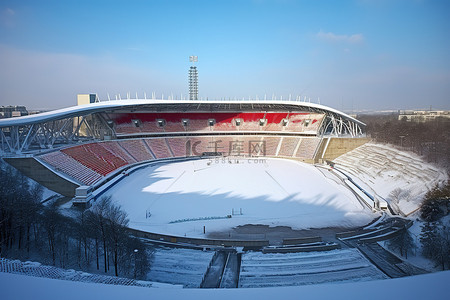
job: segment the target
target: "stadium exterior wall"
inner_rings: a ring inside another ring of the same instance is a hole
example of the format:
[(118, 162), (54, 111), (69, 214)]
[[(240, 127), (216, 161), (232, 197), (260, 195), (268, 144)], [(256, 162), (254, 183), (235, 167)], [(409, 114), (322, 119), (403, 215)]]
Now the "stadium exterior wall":
[(67, 180), (51, 171), (45, 166), (32, 157), (22, 157), (20, 158), (4, 158), (5, 162), (6, 162), (21, 172), (28, 177), (41, 184), (49, 189), (67, 197), (75, 197), (75, 189), (79, 187), (79, 185)]
[(340, 138), (332, 137), (330, 138), (324, 138), (321, 143), (318, 150), (315, 158), (315, 162), (318, 163), (324, 162), (328, 160), (333, 160), (340, 156), (361, 146), (370, 141), (370, 138)]

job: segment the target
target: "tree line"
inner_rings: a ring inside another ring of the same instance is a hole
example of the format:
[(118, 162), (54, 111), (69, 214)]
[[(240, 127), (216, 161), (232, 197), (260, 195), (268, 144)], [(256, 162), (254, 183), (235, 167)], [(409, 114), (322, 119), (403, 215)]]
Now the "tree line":
[[(447, 216), (450, 214), (450, 181), (442, 187), (436, 186), (426, 194), (420, 209), (420, 218), (424, 221), (421, 227), (421, 232), (418, 238), (421, 245), (421, 249), (422, 255), (432, 261), (443, 270), (450, 269), (450, 223)], [(401, 256), (408, 257), (408, 252), (415, 250), (416, 245), (412, 236), (408, 230), (403, 230), (399, 235), (388, 241), (388, 247), (399, 252)]]
[(443, 118), (438, 118), (434, 120), (421, 123), (415, 122), (409, 122), (404, 119), (398, 120), (398, 114), (390, 114), (388, 115), (361, 115), (357, 118), (366, 124), (366, 131), (369, 136), (376, 141), (382, 143), (387, 143), (401, 147), (406, 150), (412, 151), (424, 157), (430, 162), (442, 164), (450, 171), (450, 120)]
[(106, 273), (112, 273), (117, 276), (144, 278), (149, 265), (146, 247), (142, 241), (129, 235), (126, 229), (129, 221), (125, 212), (112, 202), (110, 198), (104, 197), (96, 201), (89, 210), (73, 209), (63, 212), (57, 203), (42, 203), (43, 187), (36, 183), (30, 184), (28, 178), (9, 166), (4, 166), (0, 171), (0, 257), (6, 257), (27, 259), (31, 257), (38, 259), (42, 262), (64, 268), (70, 267), (92, 272), (96, 270)]
[(436, 186), (425, 195), (425, 199), (422, 204), (420, 212), (422, 218), (425, 222), (422, 227), (421, 231), (420, 240), (422, 244), (422, 254), (426, 257), (434, 261), (436, 264), (441, 266), (442, 270), (450, 269), (450, 221), (445, 217), (449, 215), (450, 211), (450, 181), (448, 181), (446, 185), (442, 187)]

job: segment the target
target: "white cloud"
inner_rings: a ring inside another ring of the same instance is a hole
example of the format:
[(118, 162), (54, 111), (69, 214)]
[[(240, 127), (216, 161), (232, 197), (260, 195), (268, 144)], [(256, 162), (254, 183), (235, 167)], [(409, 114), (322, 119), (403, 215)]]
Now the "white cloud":
[(343, 42), (355, 44), (360, 43), (364, 41), (364, 38), (362, 34), (358, 33), (359, 34), (345, 35), (340, 35), (330, 32), (325, 32), (321, 30), (315, 36), (321, 40), (332, 42)]

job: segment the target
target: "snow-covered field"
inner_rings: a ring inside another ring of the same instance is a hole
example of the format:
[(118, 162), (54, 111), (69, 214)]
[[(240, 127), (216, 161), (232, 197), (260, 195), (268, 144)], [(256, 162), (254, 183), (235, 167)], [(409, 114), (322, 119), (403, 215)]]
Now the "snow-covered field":
[[(123, 179), (106, 193), (128, 213), (130, 221), (130, 227), (147, 231), (193, 237), (203, 237), (203, 225), (210, 232), (224, 231), (239, 225), (258, 224), (273, 226), (285, 225), (297, 229), (316, 228), (336, 226), (345, 227), (364, 225), (377, 216), (362, 206), (348, 189), (325, 176), (312, 165), (289, 160), (277, 159), (248, 159), (232, 160), (222, 159), (212, 160), (204, 159), (155, 165), (140, 170)], [(236, 213), (242, 211), (242, 215), (234, 215), (230, 218), (233, 208)]]
[(150, 271), (147, 275), (147, 279), (151, 281), (182, 285), (186, 287), (199, 287), (202, 281), (203, 276), (206, 272), (209, 264), (215, 252), (210, 252), (186, 249), (165, 249), (157, 248), (153, 253), (153, 257), (151, 263)]
[(239, 287), (269, 287), (280, 286), (303, 285), (337, 282), (350, 282), (375, 280), (388, 278), (381, 271), (376, 268), (356, 249), (347, 249), (343, 250), (336, 250), (324, 252), (308, 252), (277, 254), (263, 254), (260, 252), (255, 252), (243, 254), (242, 258), (239, 282)]
[(160, 300), (167, 299), (199, 300), (204, 299), (224, 300), (235, 299), (281, 299), (285, 300), (294, 299), (304, 299), (313, 300), (317, 299), (352, 300), (406, 299), (410, 300), (437, 299), (447, 299), (449, 290), (448, 285), (450, 278), (450, 271), (386, 280), (378, 280), (363, 282), (356, 282), (340, 284), (329, 284), (287, 287), (243, 289), (181, 289), (132, 287), (68, 281), (34, 277), (0, 272), (0, 299), (18, 299), (51, 300), (62, 299), (67, 300), (130, 299), (136, 300), (145, 299), (156, 299)]
[(364, 188), (367, 188), (369, 193), (374, 193), (388, 200), (392, 200), (389, 195), (396, 189), (400, 189), (404, 192), (400, 196), (398, 206), (403, 213), (407, 215), (415, 210), (419, 207), (425, 193), (436, 185), (446, 182), (448, 178), (444, 169), (441, 169), (434, 165), (426, 162), (419, 156), (411, 152), (401, 151), (387, 145), (371, 143), (368, 143), (335, 159), (336, 167), (342, 169), (351, 176), (359, 184)]

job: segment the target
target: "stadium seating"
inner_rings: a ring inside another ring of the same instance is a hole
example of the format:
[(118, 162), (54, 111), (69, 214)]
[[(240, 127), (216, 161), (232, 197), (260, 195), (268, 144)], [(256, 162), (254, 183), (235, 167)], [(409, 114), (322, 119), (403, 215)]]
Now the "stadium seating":
[(167, 132), (184, 132), (187, 130), (185, 126), (184, 127), (181, 121), (179, 122), (167, 122), (164, 128), (164, 131)]
[[(324, 114), (304, 112), (304, 113), (279, 113), (270, 112), (266, 113), (260, 112), (230, 113), (160, 113), (132, 114), (116, 116), (112, 115), (112, 119), (117, 118), (115, 128), (117, 134), (122, 135), (134, 135), (138, 133), (142, 133), (149, 134), (163, 132), (194, 132), (215, 131), (219, 132), (228, 131), (251, 131), (255, 132), (268, 131), (303, 132), (316, 133), (323, 119)], [(164, 120), (163, 126), (158, 125), (157, 120)], [(209, 120), (214, 120), (214, 126), (208, 123)], [(138, 120), (138, 128), (133, 122)], [(185, 126), (183, 120), (187, 121)]]
[(164, 132), (164, 128), (158, 125), (156, 121), (144, 121), (146, 122), (142, 122), (140, 126), (141, 132), (146, 132), (144, 133), (153, 132)]
[(281, 138), (277, 137), (264, 137), (263, 140), (265, 142), (266, 154), (268, 156), (274, 156), (276, 155), (276, 151), (280, 142)]
[(150, 160), (154, 158), (151, 154), (148, 148), (141, 139), (130, 139), (128, 140), (123, 140), (118, 142), (135, 160), (139, 162), (142, 161)]
[(104, 176), (110, 173), (116, 169), (127, 164), (125, 160), (108, 151), (98, 143), (91, 143), (68, 148), (61, 150), (64, 153), (70, 156), (85, 166)]
[(188, 129), (188, 131), (210, 131), (210, 127), (208, 124), (207, 120), (203, 119), (198, 120), (192, 119), (193, 120), (189, 120), (189, 123), (187, 127)]
[(296, 137), (283, 137), (282, 140), (282, 142), (278, 156), (290, 157), (294, 156), (295, 153), (294, 152), (296, 149), (296, 147), (300, 139)]
[(302, 159), (313, 159), (316, 150), (320, 143), (320, 138), (314, 137), (293, 137), (287, 136), (283, 137), (258, 135), (215, 135), (209, 136), (162, 137), (127, 139), (116, 141), (108, 141), (97, 143), (84, 144), (41, 155), (38, 158), (50, 165), (55, 169), (84, 184), (91, 185), (96, 183), (105, 176), (123, 166), (148, 160), (201, 155), (205, 152), (218, 152), (225, 156), (243, 156), (296, 157)]
[(50, 165), (57, 171), (62, 172), (66, 174), (76, 180), (86, 185), (90, 185), (93, 184), (102, 178), (102, 176), (93, 170), (85, 166), (79, 162), (68, 155), (60, 151), (57, 151), (49, 153), (37, 157), (42, 160), (46, 163)]
[(299, 158), (313, 159), (316, 149), (319, 145), (320, 141), (320, 138), (310, 138), (304, 137), (306, 138), (302, 138), (302, 140), (295, 156)]
[(117, 155), (123, 159), (129, 164), (137, 162), (137, 160), (132, 156), (131, 156), (129, 152), (127, 153), (125, 149), (116, 141), (107, 141), (100, 144), (104, 147), (104, 148), (108, 150), (108, 151)]
[(115, 126), (115, 130), (117, 134), (134, 134), (139, 133), (141, 132), (140, 128), (135, 126), (135, 125), (130, 122), (129, 123), (125, 123), (119, 124)]
[(159, 159), (172, 157), (171, 153), (168, 147), (164, 138), (156, 138), (152, 139), (146, 139), (145, 141), (155, 156), (156, 159)]
[(190, 154), (187, 152), (186, 143), (188, 140), (187, 138), (183, 137), (181, 138), (167, 138), (167, 141), (174, 155), (174, 157), (182, 157), (187, 156)]

